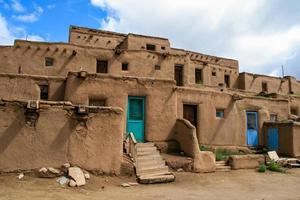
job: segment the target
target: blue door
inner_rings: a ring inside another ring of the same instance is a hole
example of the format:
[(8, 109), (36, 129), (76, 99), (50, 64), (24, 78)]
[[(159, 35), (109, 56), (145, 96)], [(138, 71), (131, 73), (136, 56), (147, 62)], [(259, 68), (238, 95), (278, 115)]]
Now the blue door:
[(127, 133), (128, 133), (132, 132), (138, 142), (144, 142), (144, 132), (145, 112), (145, 97), (129, 96), (128, 99), (127, 118)]
[(274, 151), (278, 150), (278, 128), (269, 128), (268, 131), (268, 149), (271, 150), (276, 150)]
[(257, 112), (247, 112), (246, 114), (247, 116), (246, 115), (247, 124), (246, 122), (247, 130), (247, 145), (250, 146), (258, 146), (258, 116)]

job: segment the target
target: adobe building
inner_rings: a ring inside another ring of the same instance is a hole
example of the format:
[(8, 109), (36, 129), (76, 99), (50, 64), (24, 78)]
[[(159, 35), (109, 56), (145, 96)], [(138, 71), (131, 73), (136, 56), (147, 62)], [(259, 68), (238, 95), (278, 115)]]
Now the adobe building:
[[(246, 147), (269, 146), (263, 126), (265, 122), (287, 121), (292, 115), (294, 119), (299, 116), (300, 94), (300, 82), (290, 75), (282, 78), (246, 73), (239, 73), (239, 64), (236, 60), (207, 55), (182, 49), (172, 48), (168, 39), (130, 33), (124, 34), (86, 28), (70, 26), (68, 43), (38, 42), (16, 40), (13, 46), (0, 46), (0, 113), (0, 170), (5, 171), (20, 169), (33, 169), (47, 164), (58, 165), (67, 161), (75, 163), (89, 170), (98, 170), (105, 173), (119, 173), (123, 155), (123, 142), (129, 132), (133, 132), (138, 142), (153, 142), (163, 151), (172, 151), (172, 143), (176, 141), (188, 156), (199, 150), (199, 145), (230, 147)], [(283, 147), (292, 143), (300, 143), (297, 138), (278, 142)], [(300, 156), (300, 145), (295, 145), (290, 155)], [(300, 134), (297, 128), (290, 128), (295, 136)]]

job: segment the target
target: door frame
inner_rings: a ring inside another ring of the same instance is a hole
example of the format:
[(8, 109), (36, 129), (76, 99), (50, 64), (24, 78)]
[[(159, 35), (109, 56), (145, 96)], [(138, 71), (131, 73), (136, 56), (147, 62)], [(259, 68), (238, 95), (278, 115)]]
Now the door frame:
[(146, 126), (145, 128), (146, 124), (146, 96), (128, 95), (127, 98), (127, 105), (126, 122), (126, 134), (130, 133), (128, 131), (128, 124), (130, 121), (134, 122), (135, 121), (139, 121), (141, 120), (129, 120), (130, 104), (130, 99), (137, 99), (142, 100), (143, 104), (142, 110), (143, 114), (143, 137), (141, 141), (139, 142), (145, 142), (145, 137), (146, 133), (145, 135)]
[(255, 114), (256, 122), (256, 130), (255, 128), (257, 135), (257, 144), (252, 146), (258, 146), (259, 144), (259, 118), (258, 111), (253, 111), (249, 110), (251, 111), (246, 111), (246, 122), (245, 120), (246, 124), (246, 144), (247, 146), (251, 146), (253, 145), (249, 144), (248, 137), (248, 113), (251, 114)]
[(188, 103), (184, 103), (183, 101), (182, 108), (182, 118), (186, 119), (184, 117), (184, 108), (185, 106), (189, 106), (193, 107), (193, 111), (195, 112), (194, 115), (195, 119), (194, 119), (196, 124), (195, 125), (193, 124), (195, 127), (197, 131), (198, 125), (198, 117), (199, 119), (198, 114), (198, 106), (199, 108), (198, 104)]

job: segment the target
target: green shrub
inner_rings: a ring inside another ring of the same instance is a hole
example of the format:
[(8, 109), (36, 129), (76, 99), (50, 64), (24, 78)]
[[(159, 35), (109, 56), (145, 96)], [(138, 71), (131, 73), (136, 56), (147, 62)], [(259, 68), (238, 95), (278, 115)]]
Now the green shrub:
[(267, 164), (267, 168), (271, 171), (283, 173), (285, 172), (285, 169), (281, 166), (282, 165), (278, 163), (272, 160), (273, 161), (271, 161)]
[(203, 151), (212, 151), (213, 153), (213, 149), (209, 146), (204, 145), (200, 145), (200, 150)]
[(216, 161), (222, 161), (226, 160), (232, 155), (241, 155), (245, 153), (242, 152), (232, 151), (220, 148), (218, 148), (215, 153), (216, 157)]
[(261, 164), (259, 167), (258, 172), (262, 172), (263, 173), (267, 170), (267, 166), (265, 164)]

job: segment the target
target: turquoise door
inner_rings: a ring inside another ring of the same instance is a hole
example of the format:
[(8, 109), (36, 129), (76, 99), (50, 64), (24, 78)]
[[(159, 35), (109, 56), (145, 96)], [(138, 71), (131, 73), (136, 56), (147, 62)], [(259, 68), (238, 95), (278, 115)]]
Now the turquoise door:
[(144, 136), (145, 108), (145, 97), (129, 96), (128, 99), (127, 118), (127, 133), (128, 133), (132, 132), (138, 142), (144, 142)]
[(279, 140), (278, 135), (278, 128), (269, 128), (268, 131), (268, 149), (271, 150), (275, 151), (278, 150), (278, 138)]
[(258, 146), (258, 116), (257, 112), (247, 112), (246, 114), (247, 124), (247, 145), (250, 146)]

